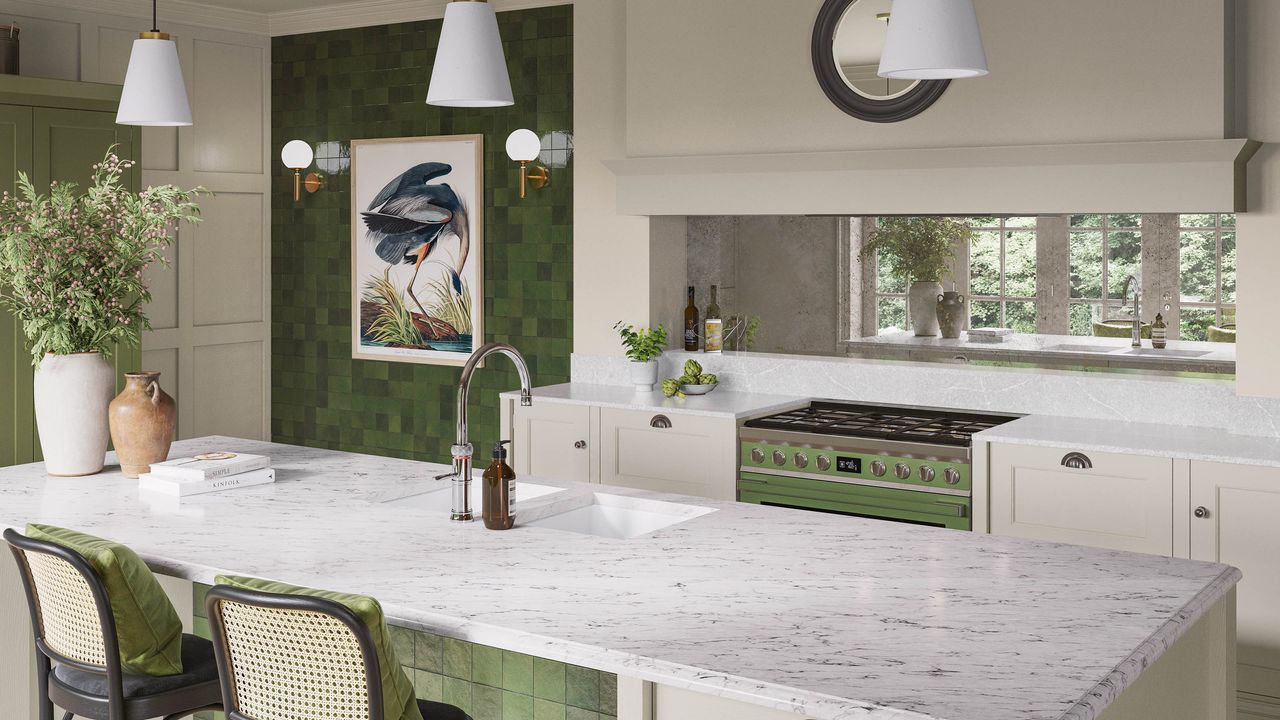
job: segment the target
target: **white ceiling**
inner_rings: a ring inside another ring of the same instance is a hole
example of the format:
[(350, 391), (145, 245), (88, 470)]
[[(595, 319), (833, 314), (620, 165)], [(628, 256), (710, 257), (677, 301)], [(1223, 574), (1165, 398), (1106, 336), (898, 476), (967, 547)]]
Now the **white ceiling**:
[(319, 7), (330, 7), (346, 5), (359, 4), (359, 0), (208, 0), (205, 5), (230, 9), (262, 13), (266, 14), (287, 11), (311, 9)]

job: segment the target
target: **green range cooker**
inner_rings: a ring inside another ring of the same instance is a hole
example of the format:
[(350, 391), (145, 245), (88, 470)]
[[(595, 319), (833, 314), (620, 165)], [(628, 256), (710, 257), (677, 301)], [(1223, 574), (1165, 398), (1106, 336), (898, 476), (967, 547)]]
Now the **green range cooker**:
[(744, 502), (963, 530), (972, 529), (972, 435), (1018, 418), (1014, 415), (890, 405), (869, 405), (835, 401), (815, 401), (806, 406), (745, 422), (740, 434), (739, 500)]

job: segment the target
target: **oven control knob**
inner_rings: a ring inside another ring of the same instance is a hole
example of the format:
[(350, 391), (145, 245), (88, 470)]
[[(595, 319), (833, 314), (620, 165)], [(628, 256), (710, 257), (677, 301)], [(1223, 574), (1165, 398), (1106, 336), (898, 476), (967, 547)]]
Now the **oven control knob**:
[(787, 459), (786, 454), (780, 450), (775, 450), (772, 455), (773, 464), (777, 466), (785, 466)]
[(905, 480), (910, 478), (911, 474), (911, 468), (906, 463), (900, 462), (895, 465), (894, 471), (897, 478)]
[(881, 477), (885, 475), (887, 470), (885, 463), (879, 460), (871, 462), (871, 471), (874, 476)]
[(817, 469), (824, 471), (829, 470), (831, 466), (831, 461), (829, 457), (824, 455), (819, 455), (816, 461)]
[(953, 467), (949, 467), (944, 470), (944, 479), (946, 484), (953, 485), (959, 484), (961, 480), (961, 476), (959, 471)]
[(757, 447), (750, 450), (750, 457), (751, 461), (756, 464), (760, 464), (764, 462), (765, 458), (765, 454), (763, 449)]
[(796, 467), (802, 469), (807, 467), (809, 462), (808, 455), (802, 452), (796, 452), (793, 457), (793, 460)]
[(921, 466), (919, 470), (920, 480), (926, 483), (932, 482), (935, 478), (935, 471), (933, 467), (929, 466)]

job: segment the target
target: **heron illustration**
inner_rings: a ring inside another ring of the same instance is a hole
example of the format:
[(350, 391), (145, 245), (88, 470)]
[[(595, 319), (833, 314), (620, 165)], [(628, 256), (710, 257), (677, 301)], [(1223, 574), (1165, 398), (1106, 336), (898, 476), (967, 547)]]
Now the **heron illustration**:
[(469, 253), (469, 216), (464, 202), (448, 184), (430, 182), (450, 173), (453, 167), (447, 163), (431, 162), (417, 165), (394, 179), (381, 190), (361, 215), (368, 230), (369, 239), (376, 242), (375, 253), (389, 264), (414, 264), (414, 271), (406, 290), (423, 316), (430, 316), (416, 296), (413, 289), (421, 267), (443, 238), (450, 234), (459, 238), (460, 246), (455, 268), (440, 263), (449, 273), (455, 293), (461, 296), (463, 292), (461, 274)]

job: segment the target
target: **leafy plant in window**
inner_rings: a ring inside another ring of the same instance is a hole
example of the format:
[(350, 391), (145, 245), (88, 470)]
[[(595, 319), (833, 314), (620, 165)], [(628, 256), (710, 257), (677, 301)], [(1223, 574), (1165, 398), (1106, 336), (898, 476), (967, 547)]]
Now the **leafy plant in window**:
[(931, 217), (892, 217), (882, 219), (876, 231), (872, 233), (862, 250), (863, 258), (879, 258), (888, 265), (888, 273), (910, 285), (908, 306), (912, 325), (917, 336), (936, 336), (939, 330), (936, 313), (936, 297), (942, 292), (941, 281), (948, 273), (949, 264), (953, 260), (955, 247), (961, 243), (968, 243), (973, 233), (968, 224), (951, 218)]

